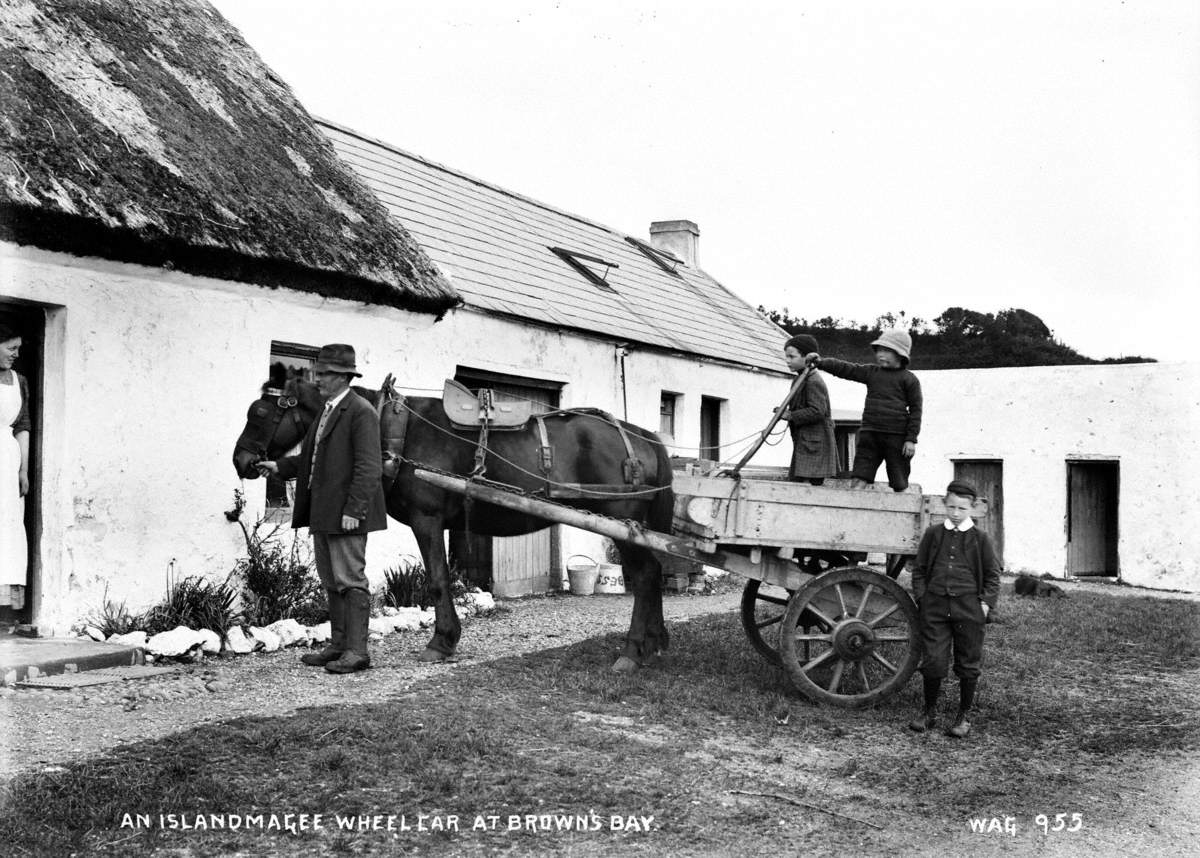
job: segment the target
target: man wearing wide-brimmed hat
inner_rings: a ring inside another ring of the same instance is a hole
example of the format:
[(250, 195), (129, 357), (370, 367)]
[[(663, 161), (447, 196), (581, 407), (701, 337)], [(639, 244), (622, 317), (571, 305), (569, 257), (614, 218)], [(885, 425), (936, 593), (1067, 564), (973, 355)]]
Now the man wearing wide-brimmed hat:
[(382, 465), (378, 415), (367, 401), (349, 391), (352, 377), (361, 377), (352, 345), (332, 344), (321, 347), (314, 369), (317, 386), (326, 403), (321, 415), (309, 430), (298, 455), (259, 463), (260, 469), (297, 482), (292, 527), (308, 527), (313, 539), (318, 573), (328, 596), (331, 627), (331, 643), (320, 652), (303, 655), (302, 662), (336, 673), (351, 673), (369, 667), (367, 643), (370, 608), (369, 584), (365, 572), (365, 552), (368, 532), (386, 528), (385, 504), (381, 478)]

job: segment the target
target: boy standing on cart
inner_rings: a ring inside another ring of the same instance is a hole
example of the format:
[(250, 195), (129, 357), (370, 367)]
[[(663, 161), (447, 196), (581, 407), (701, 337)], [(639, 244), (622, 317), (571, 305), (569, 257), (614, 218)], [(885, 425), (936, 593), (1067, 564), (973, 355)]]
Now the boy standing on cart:
[(871, 343), (876, 357), (876, 364), (856, 364), (832, 358), (823, 358), (815, 352), (805, 355), (805, 362), (832, 375), (865, 384), (867, 388), (861, 428), (858, 433), (856, 451), (852, 468), (853, 486), (858, 487), (873, 483), (880, 464), (885, 463), (889, 484), (895, 492), (906, 490), (921, 423), (923, 402), (919, 379), (907, 369), (911, 352), (911, 336), (904, 331), (887, 330)]
[(912, 591), (919, 610), (919, 628), (926, 654), (922, 666), (924, 710), (908, 725), (913, 731), (923, 732), (935, 726), (937, 703), (953, 647), (954, 671), (959, 679), (960, 701), (955, 721), (945, 732), (953, 738), (965, 738), (970, 732), (968, 714), (972, 706), (982, 662), (984, 626), (991, 611), (995, 609), (999, 591), (1001, 562), (988, 535), (974, 526), (970, 513), (978, 493), (971, 484), (957, 480), (948, 484), (944, 501), (947, 517), (943, 523), (929, 527), (922, 538), (912, 569)]

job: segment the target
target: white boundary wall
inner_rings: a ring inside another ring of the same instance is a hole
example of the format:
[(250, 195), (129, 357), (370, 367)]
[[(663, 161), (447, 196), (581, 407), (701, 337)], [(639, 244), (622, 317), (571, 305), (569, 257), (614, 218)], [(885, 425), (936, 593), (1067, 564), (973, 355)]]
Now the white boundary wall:
[[(1063, 576), (1066, 566), (1067, 461), (1095, 459), (1119, 462), (1119, 577), (1130, 585), (1200, 592), (1200, 464), (1196, 434), (1200, 426), (1200, 363), (1175, 363), (920, 371), (925, 404), (923, 427), (911, 478), (928, 493), (938, 493), (952, 477), (954, 458), (999, 459), (1003, 461), (1006, 568)], [(834, 408), (862, 408), (864, 386), (830, 378)]]

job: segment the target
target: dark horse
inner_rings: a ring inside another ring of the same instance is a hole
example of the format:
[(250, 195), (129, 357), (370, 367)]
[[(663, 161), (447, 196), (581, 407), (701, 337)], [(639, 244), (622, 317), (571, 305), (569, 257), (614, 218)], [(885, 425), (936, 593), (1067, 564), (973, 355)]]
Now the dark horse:
[[(564, 504), (617, 518), (634, 520), (660, 532), (670, 532), (672, 512), (671, 467), (665, 448), (651, 432), (592, 409), (571, 409), (542, 415), (541, 427), (532, 419), (522, 428), (488, 432), (484, 462), (486, 478), (531, 493), (553, 494)], [(418, 464), (465, 477), (476, 471), (480, 430), (453, 427), (439, 398), (398, 396), (390, 387), (390, 378), (383, 391), (352, 388), (381, 411), (381, 430), (386, 448), (389, 436), (403, 435), (395, 476), (385, 488), (388, 514), (413, 530), (430, 582), (430, 594), (436, 601), (436, 625), (421, 661), (443, 660), (454, 654), (462, 629), (451, 597), (444, 537), (446, 528), (490, 536), (524, 535), (550, 526), (545, 520), (449, 492), (417, 478), (413, 472)], [(323, 405), (315, 384), (292, 378), (282, 390), (263, 385), (263, 395), (250, 406), (245, 427), (234, 448), (233, 463), (239, 477), (257, 478), (256, 462), (279, 457), (301, 441)], [(629, 672), (668, 646), (668, 635), (663, 618), (660, 563), (652, 552), (629, 543), (618, 543), (624, 577), (635, 598), (629, 631), (614, 670)]]

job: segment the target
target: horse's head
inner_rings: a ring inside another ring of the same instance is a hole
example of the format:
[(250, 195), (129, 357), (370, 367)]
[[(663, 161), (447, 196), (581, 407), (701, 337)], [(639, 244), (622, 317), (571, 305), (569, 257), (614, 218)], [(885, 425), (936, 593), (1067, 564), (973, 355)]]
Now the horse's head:
[(247, 422), (235, 445), (233, 464), (239, 477), (253, 479), (260, 475), (254, 465), (265, 459), (275, 459), (300, 442), (321, 409), (321, 396), (313, 383), (293, 378), (287, 381), (283, 388), (271, 387), (269, 382), (263, 386), (262, 395), (252, 403), (247, 412)]

